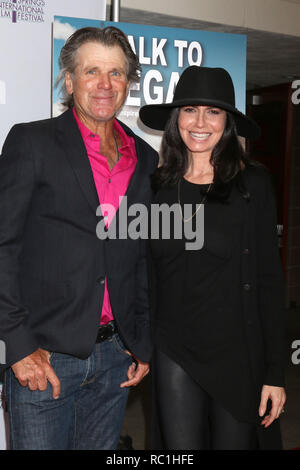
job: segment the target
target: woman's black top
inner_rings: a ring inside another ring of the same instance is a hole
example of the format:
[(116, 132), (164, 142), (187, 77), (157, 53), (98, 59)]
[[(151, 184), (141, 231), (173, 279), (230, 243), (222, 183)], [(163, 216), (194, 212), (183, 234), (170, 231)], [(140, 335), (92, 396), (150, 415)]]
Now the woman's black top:
[[(153, 322), (155, 345), (176, 362), (204, 389), (235, 417), (240, 421), (258, 422), (258, 403), (256, 403), (254, 389), (245, 342), (245, 333), (243, 325), (240, 288), (240, 278), (242, 243), (242, 217), (246, 202), (237, 188), (233, 187), (226, 201), (213, 197), (213, 191), (208, 193), (204, 206), (204, 243), (202, 249), (192, 250), (185, 249), (187, 241), (184, 236), (185, 225), (192, 222), (182, 223), (180, 211), (175, 211), (174, 219), (182, 226), (183, 235), (181, 239), (174, 239), (174, 232), (172, 228), (169, 240), (162, 232), (161, 223), (158, 239), (151, 239), (151, 248), (156, 284), (156, 297)], [(180, 186), (180, 204), (193, 204), (193, 213), (208, 189), (208, 185), (193, 184), (183, 179)], [(172, 205), (178, 203), (178, 187), (171, 187), (158, 190), (154, 203)], [(199, 234), (203, 227), (200, 215), (198, 210), (198, 223), (196, 228), (196, 215), (192, 218), (193, 228)]]

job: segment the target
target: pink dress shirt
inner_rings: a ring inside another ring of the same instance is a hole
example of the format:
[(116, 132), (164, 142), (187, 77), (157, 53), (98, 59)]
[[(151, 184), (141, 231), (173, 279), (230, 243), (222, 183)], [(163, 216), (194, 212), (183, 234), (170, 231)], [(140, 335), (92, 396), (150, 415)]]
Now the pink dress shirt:
[[(100, 137), (92, 132), (81, 122), (73, 108), (74, 116), (84, 141), (94, 178), (96, 188), (100, 204), (109, 204), (114, 207), (114, 211), (101, 211), (106, 221), (106, 225), (109, 226), (118, 207), (127, 190), (131, 178), (136, 167), (137, 159), (135, 144), (133, 137), (128, 137), (120, 124), (115, 119), (114, 124), (115, 131), (121, 137), (122, 145), (119, 149), (120, 158), (111, 171), (106, 158), (100, 152)], [(113, 320), (113, 313), (111, 307), (107, 285), (107, 279), (105, 279), (105, 284), (104, 297), (101, 315), (101, 325)]]

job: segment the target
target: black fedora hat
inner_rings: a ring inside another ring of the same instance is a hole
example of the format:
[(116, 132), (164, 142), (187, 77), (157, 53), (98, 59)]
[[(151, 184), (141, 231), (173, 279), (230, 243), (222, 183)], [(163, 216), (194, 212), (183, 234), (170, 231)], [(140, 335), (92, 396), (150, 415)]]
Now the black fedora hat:
[(218, 107), (231, 113), (235, 121), (238, 135), (243, 137), (255, 139), (260, 135), (260, 128), (254, 121), (238, 110), (235, 106), (235, 97), (234, 86), (230, 75), (225, 69), (194, 66), (191, 66), (184, 70), (180, 78), (176, 87), (172, 103), (148, 105), (143, 106), (140, 110), (140, 119), (144, 124), (153, 129), (160, 130), (164, 130), (171, 111), (174, 107), (178, 107), (190, 105), (201, 105)]

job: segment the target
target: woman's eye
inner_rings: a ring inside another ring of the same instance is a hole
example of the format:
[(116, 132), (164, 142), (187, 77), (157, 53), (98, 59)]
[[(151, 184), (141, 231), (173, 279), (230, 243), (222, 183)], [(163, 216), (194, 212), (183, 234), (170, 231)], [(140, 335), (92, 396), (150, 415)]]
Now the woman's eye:
[(184, 107), (184, 112), (190, 113), (194, 111), (194, 108), (190, 107), (186, 107), (185, 109)]

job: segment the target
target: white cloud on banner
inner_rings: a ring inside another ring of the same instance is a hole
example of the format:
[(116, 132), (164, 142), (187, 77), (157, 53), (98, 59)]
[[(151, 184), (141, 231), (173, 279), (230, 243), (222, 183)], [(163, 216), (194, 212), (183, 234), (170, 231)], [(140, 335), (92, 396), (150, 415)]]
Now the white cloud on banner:
[(55, 20), (53, 24), (53, 36), (55, 39), (66, 40), (77, 30), (68, 23), (62, 23), (58, 20)]
[(52, 116), (55, 117), (56, 117), (63, 113), (67, 108), (60, 103), (59, 102), (55, 102), (54, 104), (53, 102), (53, 107)]

